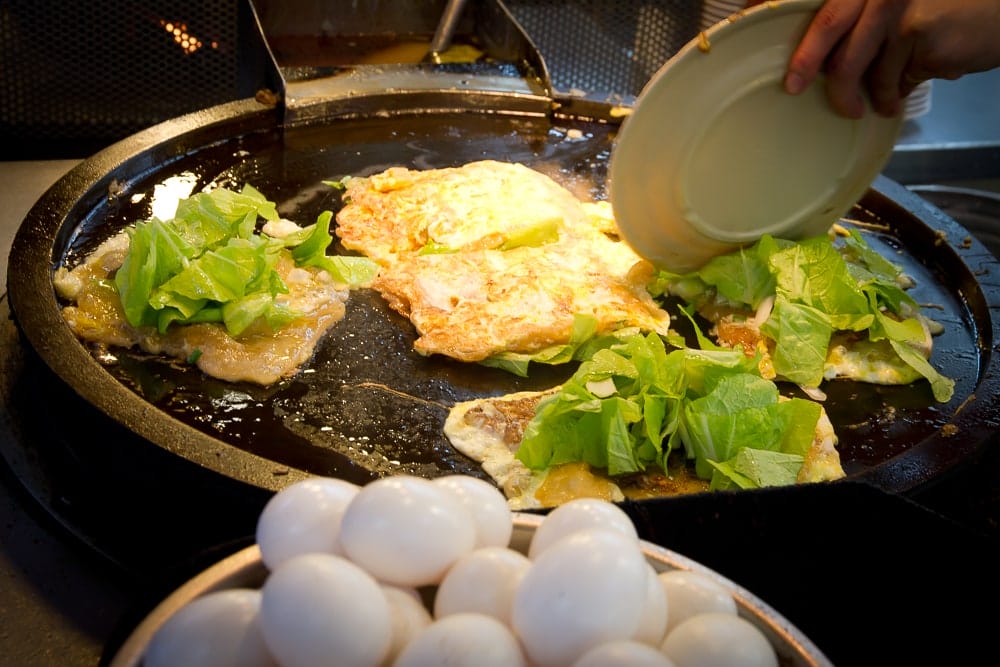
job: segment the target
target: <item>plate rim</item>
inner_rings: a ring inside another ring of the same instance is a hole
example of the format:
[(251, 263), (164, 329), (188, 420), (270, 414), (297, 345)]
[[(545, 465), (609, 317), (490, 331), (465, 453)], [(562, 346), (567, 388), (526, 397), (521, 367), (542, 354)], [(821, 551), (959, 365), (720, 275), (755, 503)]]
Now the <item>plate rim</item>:
[[(681, 273), (699, 268), (710, 257), (737, 249), (759, 237), (762, 231), (793, 239), (821, 234), (859, 200), (890, 158), (904, 118), (884, 118), (869, 109), (861, 120), (842, 119), (831, 110), (824, 120), (853, 137), (848, 149), (829, 188), (815, 199), (802, 196), (799, 208), (775, 214), (778, 222), (766, 229), (730, 230), (726, 226), (700, 220), (697, 212), (686, 213), (688, 195), (697, 177), (684, 178), (684, 167), (694, 161), (703, 138), (710, 135), (705, 126), (753, 95), (767, 92), (765, 86), (781, 79), (797, 37), (753, 53), (761, 53), (756, 70), (749, 73), (752, 80), (735, 92), (714, 86), (683, 86), (683, 95), (679, 95), (680, 85), (710, 74), (718, 82), (718, 60), (705, 57), (720, 44), (746, 49), (746, 41), (757, 34), (771, 40), (773, 36), (760, 31), (775, 28), (775, 19), (800, 21), (802, 31), (823, 0), (788, 0), (778, 3), (765, 3), (740, 12), (704, 30), (672, 56), (646, 84), (623, 123), (610, 157), (608, 195), (622, 236), (639, 254), (662, 268)], [(789, 101), (800, 106), (824, 99), (819, 80), (796, 101)], [(759, 210), (776, 198), (767, 196), (728, 207), (737, 210)], [(760, 151), (748, 159), (747, 170), (760, 161)], [(782, 69), (760, 81), (780, 61)], [(865, 168), (843, 168), (852, 162)], [(712, 97), (724, 106), (712, 105)], [(680, 96), (682, 103), (671, 102)]]

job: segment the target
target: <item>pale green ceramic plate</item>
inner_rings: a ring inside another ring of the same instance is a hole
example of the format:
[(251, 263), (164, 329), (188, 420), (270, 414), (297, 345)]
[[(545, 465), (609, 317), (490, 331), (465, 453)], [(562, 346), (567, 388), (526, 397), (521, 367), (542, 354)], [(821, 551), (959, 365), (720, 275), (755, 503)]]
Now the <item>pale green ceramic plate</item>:
[(696, 269), (713, 256), (757, 240), (764, 233), (794, 240), (822, 234), (857, 202), (890, 158), (903, 118), (886, 118), (869, 111), (860, 121), (840, 117), (828, 104), (821, 80), (796, 97), (784, 92), (782, 82), (791, 53), (822, 1), (818, 0), (787, 0), (762, 4), (717, 24), (686, 45), (662, 67), (641, 92), (632, 114), (624, 122), (611, 157), (609, 193), (621, 234), (636, 251), (660, 267), (680, 272)]

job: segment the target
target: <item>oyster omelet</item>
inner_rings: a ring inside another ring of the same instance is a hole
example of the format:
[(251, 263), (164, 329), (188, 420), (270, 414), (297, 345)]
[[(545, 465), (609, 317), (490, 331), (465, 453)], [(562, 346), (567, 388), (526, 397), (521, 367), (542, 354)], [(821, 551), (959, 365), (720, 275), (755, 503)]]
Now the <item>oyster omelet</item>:
[(503, 353), (531, 354), (570, 342), (577, 316), (593, 317), (597, 336), (628, 328), (667, 335), (671, 318), (652, 298), (646, 288), (654, 269), (618, 238), (608, 202), (583, 202), (546, 175), (520, 164), (486, 160), (451, 168), (424, 170), (393, 168), (372, 176), (346, 180), (343, 207), (337, 214), (337, 233), (343, 245), (376, 261), (382, 268), (372, 285), (395, 310), (409, 319), (418, 333), (413, 349), (424, 355), (440, 354), (466, 362), (478, 362)]
[[(211, 322), (173, 326), (162, 334), (154, 327), (133, 327), (127, 321), (118, 292), (112, 287), (110, 279), (121, 266), (129, 249), (128, 231), (123, 231), (105, 241), (74, 268), (59, 267), (52, 280), (59, 297), (71, 302), (62, 309), (63, 317), (77, 337), (98, 347), (136, 347), (149, 354), (166, 356), (182, 361), (193, 361), (206, 374), (229, 382), (246, 381), (266, 386), (293, 374), (310, 359), (324, 334), (344, 316), (350, 289), (335, 280), (324, 270), (314, 267), (297, 267), (288, 255), (280, 258), (275, 269), (289, 290), (276, 298), (300, 316), (274, 332), (260, 321), (238, 336), (231, 336), (220, 323)], [(265, 231), (276, 237), (300, 228), (289, 220), (265, 225)]]
[[(671, 461), (670, 475), (658, 470), (618, 477), (611, 477), (581, 462), (568, 463), (537, 471), (530, 470), (516, 456), (525, 428), (534, 416), (537, 405), (546, 396), (559, 391), (557, 387), (546, 391), (536, 392), (528, 391), (459, 402), (450, 409), (444, 428), (445, 434), (456, 449), (479, 463), (504, 493), (511, 508), (516, 510), (550, 508), (580, 497), (602, 498), (613, 502), (708, 491), (710, 483), (697, 477), (680, 452)], [(830, 481), (845, 477), (836, 445), (838, 440), (827, 414), (822, 411), (815, 430), (815, 436), (798, 475), (798, 483)]]

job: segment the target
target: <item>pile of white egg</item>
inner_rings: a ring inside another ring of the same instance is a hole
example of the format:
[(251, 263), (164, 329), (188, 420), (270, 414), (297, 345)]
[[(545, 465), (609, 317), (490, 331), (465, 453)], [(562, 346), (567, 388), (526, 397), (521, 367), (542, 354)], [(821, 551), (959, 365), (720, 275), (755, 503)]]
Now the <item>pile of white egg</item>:
[(645, 556), (633, 522), (619, 506), (590, 498), (571, 501), (544, 515), (525, 550), (511, 548), (514, 516), (500, 491), (481, 479), (459, 475), (430, 479), (396, 475), (359, 486), (329, 477), (301, 480), (274, 495), (258, 520), (256, 539), (268, 575), (260, 589), (235, 588), (206, 593), (175, 612), (156, 632), (143, 655), (143, 667), (358, 665), (406, 667), (436, 665), (618, 667), (770, 667), (778, 665), (774, 648), (756, 625), (739, 615), (731, 591), (707, 575), (680, 569), (657, 572)]

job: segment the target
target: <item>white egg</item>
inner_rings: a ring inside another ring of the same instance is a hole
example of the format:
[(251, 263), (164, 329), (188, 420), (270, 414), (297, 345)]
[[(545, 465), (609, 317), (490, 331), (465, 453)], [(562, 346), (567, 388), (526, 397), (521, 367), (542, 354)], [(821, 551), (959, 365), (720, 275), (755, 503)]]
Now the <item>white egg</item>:
[(708, 612), (695, 615), (683, 621), (668, 633), (660, 649), (679, 667), (777, 667), (778, 662), (775, 650), (761, 630), (744, 618), (724, 612)]
[(638, 544), (639, 540), (636, 529), (630, 517), (618, 506), (608, 501), (592, 498), (578, 498), (558, 506), (545, 516), (532, 538), (527, 556), (534, 559), (554, 542), (578, 530), (597, 527), (601, 527), (617, 531), (630, 538)]
[(572, 667), (675, 667), (674, 663), (663, 653), (659, 649), (644, 643), (631, 640), (620, 640), (601, 644), (591, 649), (573, 663)]
[(605, 528), (591, 528), (577, 531), (550, 545), (536, 558), (515, 593), (511, 624), (532, 663), (540, 666), (567, 665), (591, 648), (603, 642), (631, 638), (637, 631), (648, 585), (648, 564), (636, 540), (618, 531)]
[(638, 641), (658, 648), (664, 637), (666, 632), (669, 608), (666, 593), (656, 570), (647, 561), (647, 581), (646, 594), (639, 626), (633, 638)]
[(505, 496), (496, 486), (484, 480), (470, 476), (457, 474), (440, 477), (432, 480), (437, 484), (449, 489), (472, 514), (476, 524), (476, 547), (494, 546), (505, 547), (509, 544), (513, 528), (513, 515)]
[(257, 624), (261, 600), (260, 590), (230, 589), (205, 594), (180, 608), (163, 623), (151, 639), (143, 655), (143, 667), (175, 667), (180, 664), (189, 667), (269, 667), (277, 664), (265, 644)]
[(340, 479), (317, 477), (296, 482), (276, 493), (268, 502), (259, 516), (256, 528), (256, 541), (260, 549), (263, 562), (271, 569), (293, 556), (313, 552), (340, 554), (339, 532), (342, 515), (346, 507), (361, 488), (357, 485)]
[(411, 640), (415, 636), (432, 622), (432, 617), (420, 596), (415, 589), (386, 585), (382, 585), (382, 589), (389, 604), (392, 629), (392, 638), (389, 652), (384, 661), (383, 665), (391, 665), (399, 654)]
[(668, 617), (665, 635), (680, 623), (695, 614), (707, 612), (721, 612), (737, 615), (737, 605), (730, 591), (719, 582), (703, 574), (688, 570), (668, 570), (657, 575), (666, 593), (668, 609)]
[(506, 547), (491, 546), (477, 549), (463, 556), (448, 570), (437, 590), (434, 600), (434, 617), (439, 618), (447, 615), (464, 612), (476, 612), (492, 616), (506, 624), (510, 623), (512, 601), (516, 590), (532, 563), (524, 554)]
[(437, 666), (460, 667), (519, 667), (525, 665), (525, 657), (517, 640), (508, 627), (491, 616), (472, 613), (461, 613), (438, 619), (422, 631), (408, 644), (392, 667), (426, 667)]
[(379, 666), (391, 647), (392, 625), (389, 603), (376, 580), (352, 561), (335, 555), (314, 553), (297, 556), (285, 561), (270, 573), (262, 588), (260, 627), (266, 644), (284, 667), (301, 667), (329, 664), (331, 656), (336, 656), (338, 666)]
[(475, 524), (471, 515), (451, 492), (427, 479), (400, 475), (378, 479), (365, 485), (345, 510), (341, 525), (340, 542), (345, 554), (381, 581), (402, 586), (421, 586), (439, 583), (445, 572), (459, 557), (472, 550), (475, 542)]

